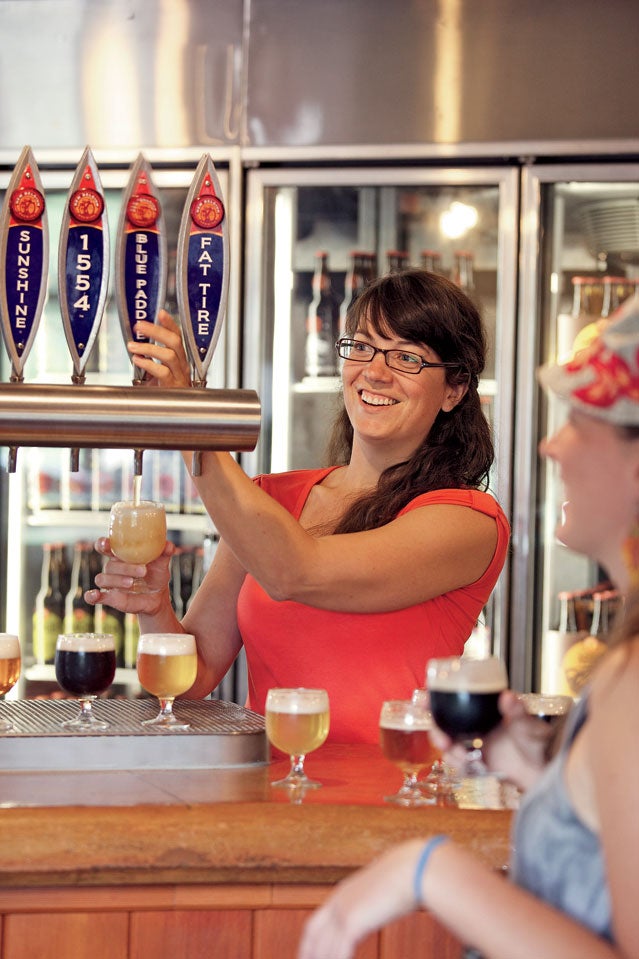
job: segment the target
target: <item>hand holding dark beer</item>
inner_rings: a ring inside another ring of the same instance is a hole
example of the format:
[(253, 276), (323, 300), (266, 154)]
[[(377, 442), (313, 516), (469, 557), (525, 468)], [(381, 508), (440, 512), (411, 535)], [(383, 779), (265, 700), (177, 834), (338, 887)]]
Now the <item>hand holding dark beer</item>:
[(483, 760), (482, 749), (486, 735), (498, 726), (502, 718), (499, 706), (500, 693), (507, 688), (507, 674), (503, 662), (497, 657), (491, 656), (484, 659), (457, 657), (430, 660), (427, 669), (427, 686), (429, 691), (431, 712), (436, 725), (454, 741), (463, 744), (466, 750), (466, 763), (465, 774), (471, 776), (487, 775), (487, 769)]

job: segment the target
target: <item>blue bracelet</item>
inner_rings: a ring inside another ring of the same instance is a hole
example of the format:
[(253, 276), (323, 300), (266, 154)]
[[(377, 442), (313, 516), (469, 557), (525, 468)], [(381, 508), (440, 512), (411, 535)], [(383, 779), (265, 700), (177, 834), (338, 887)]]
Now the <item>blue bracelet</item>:
[(413, 885), (414, 899), (417, 906), (423, 905), (423, 898), (421, 888), (424, 873), (432, 854), (439, 845), (446, 841), (449, 837), (444, 834), (437, 834), (430, 838), (424, 846), (421, 852), (416, 865), (413, 878)]

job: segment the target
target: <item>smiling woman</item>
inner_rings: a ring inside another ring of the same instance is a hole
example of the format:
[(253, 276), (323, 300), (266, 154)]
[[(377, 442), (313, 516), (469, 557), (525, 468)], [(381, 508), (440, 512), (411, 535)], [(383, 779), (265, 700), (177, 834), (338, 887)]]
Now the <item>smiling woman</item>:
[[(328, 467), (248, 478), (228, 453), (203, 454), (201, 475), (195, 478), (202, 500), (222, 537), (213, 563), (181, 623), (177, 621), (168, 596), (170, 543), (162, 557), (146, 566), (146, 576), (162, 591), (139, 596), (130, 587), (141, 569), (111, 558), (88, 598), (139, 613), (141, 632), (184, 631), (196, 635), (199, 658), (198, 676), (187, 696), (205, 696), (217, 685), (243, 645), (249, 673), (249, 707), (263, 712), (269, 687), (327, 689), (331, 712), (330, 741), (377, 742), (379, 709), (384, 700), (409, 697), (422, 684), (429, 658), (460, 653), (501, 572), (508, 544), (508, 524), (501, 508), (485, 490), (494, 451), (476, 388), (485, 360), (485, 333), (475, 306), (455, 285), (440, 276), (416, 269), (382, 277), (363, 292), (350, 309), (338, 351), (343, 359), (343, 408), (336, 421)], [(178, 327), (166, 313), (155, 327), (140, 322), (137, 333), (154, 341), (129, 343), (134, 363), (164, 387), (189, 385), (189, 369)], [(100, 540), (96, 548), (111, 556), (109, 541)]]

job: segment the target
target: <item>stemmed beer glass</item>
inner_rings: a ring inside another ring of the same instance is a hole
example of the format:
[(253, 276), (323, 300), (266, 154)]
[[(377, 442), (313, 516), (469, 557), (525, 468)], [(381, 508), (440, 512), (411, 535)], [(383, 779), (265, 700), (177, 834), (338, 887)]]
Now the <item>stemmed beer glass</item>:
[[(21, 666), (21, 656), (19, 639), (17, 635), (0, 633), (0, 695), (8, 692), (15, 684), (20, 676)], [(0, 718), (0, 733), (8, 732), (15, 728), (12, 722), (7, 718)]]
[[(130, 564), (147, 564), (161, 555), (165, 547), (167, 532), (165, 509), (162, 503), (144, 500), (138, 501), (118, 501), (110, 508), (109, 537), (111, 550), (118, 559)], [(131, 591), (138, 593), (158, 592), (149, 586), (144, 578), (134, 579)]]
[(501, 716), (498, 706), (500, 692), (508, 687), (507, 673), (503, 663), (498, 657), (492, 656), (481, 659), (466, 657), (453, 657), (429, 660), (427, 671), (427, 684), (432, 715), (437, 726), (455, 741), (463, 744), (467, 750), (467, 762), (465, 772), (467, 776), (482, 776), (488, 773), (482, 757), (482, 749), (485, 736), (501, 722)]
[(563, 721), (573, 705), (573, 699), (566, 695), (553, 695), (537, 693), (522, 693), (520, 698), (529, 714), (541, 719), (552, 726), (557, 726)]
[(328, 693), (322, 689), (295, 688), (272, 688), (267, 693), (265, 710), (266, 730), (267, 736), (272, 745), (289, 755), (291, 764), (289, 773), (286, 777), (271, 784), (276, 787), (282, 787), (296, 790), (320, 787), (321, 783), (309, 778), (304, 769), (305, 755), (323, 744), (328, 736), (330, 717)]
[(160, 711), (155, 718), (143, 721), (144, 725), (168, 731), (181, 731), (189, 729), (190, 725), (179, 720), (173, 712), (173, 704), (175, 697), (189, 690), (195, 681), (197, 673), (197, 649), (194, 635), (179, 633), (147, 633), (140, 636), (137, 648), (137, 671), (140, 684), (150, 693), (158, 698), (160, 703)]
[(59, 635), (56, 645), (55, 658), (55, 670), (57, 682), (63, 690), (79, 698), (81, 707), (80, 713), (72, 719), (64, 721), (61, 725), (82, 731), (95, 731), (108, 728), (110, 723), (96, 718), (91, 707), (98, 694), (106, 691), (113, 682), (116, 666), (116, 658), (114, 637), (110, 634), (80, 633)]
[(429, 731), (432, 727), (432, 717), (420, 702), (405, 700), (391, 700), (383, 703), (380, 715), (380, 745), (385, 758), (397, 765), (404, 775), (403, 783), (397, 793), (384, 797), (385, 801), (411, 807), (432, 804), (436, 800), (425, 796), (418, 784), (418, 775), (426, 766), (430, 767), (438, 754), (430, 740)]

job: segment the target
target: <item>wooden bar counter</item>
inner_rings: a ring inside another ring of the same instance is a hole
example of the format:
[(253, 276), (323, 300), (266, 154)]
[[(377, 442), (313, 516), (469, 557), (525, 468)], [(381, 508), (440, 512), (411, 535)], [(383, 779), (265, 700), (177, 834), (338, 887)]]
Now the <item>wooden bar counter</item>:
[[(326, 745), (307, 758), (308, 773), (323, 782), (323, 788), (307, 792), (301, 803), (291, 803), (285, 791), (272, 788), (269, 783), (285, 774), (289, 761), (280, 758), (267, 765), (213, 769), (69, 772), (0, 772), (0, 902), (2, 959), (77, 959), (197, 959), (201, 956), (234, 959), (294, 959), (303, 922), (333, 884), (401, 839), (444, 832), (468, 847), (496, 870), (504, 869), (509, 858), (511, 812), (507, 809), (425, 807), (407, 810), (384, 803), (383, 796), (399, 788), (401, 773), (383, 758), (378, 747)], [(460, 955), (461, 946), (424, 912), (418, 912), (371, 937), (360, 946), (357, 959), (395, 959), (417, 956), (451, 959)]]

